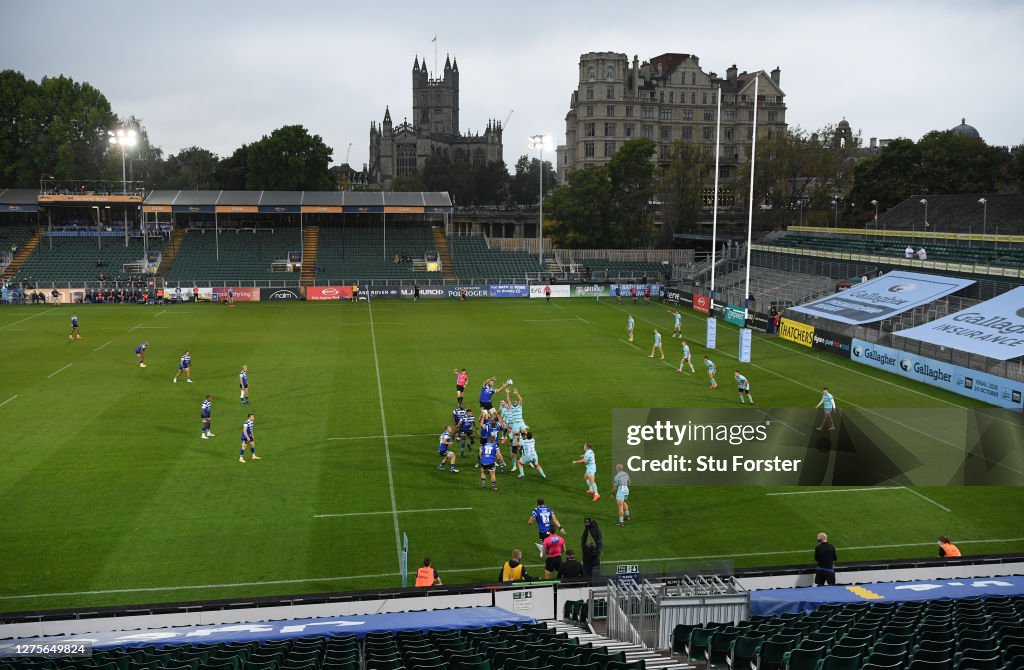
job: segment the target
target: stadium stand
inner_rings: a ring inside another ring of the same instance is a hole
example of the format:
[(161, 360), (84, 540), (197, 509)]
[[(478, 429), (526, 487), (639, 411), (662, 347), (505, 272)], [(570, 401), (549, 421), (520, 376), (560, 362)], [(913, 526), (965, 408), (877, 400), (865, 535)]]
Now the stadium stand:
[(478, 235), (450, 237), (449, 241), (457, 275), (463, 281), (475, 281), (488, 279), (505, 280), (523, 280), (530, 274), (537, 276), (544, 270), (535, 256), (527, 252), (515, 251), (501, 251), (489, 248), (485, 239)]
[(602, 259), (588, 259), (585, 264), (590, 278), (595, 280), (612, 279), (622, 279), (639, 280), (645, 277), (651, 280), (660, 279), (666, 270), (660, 262), (626, 261), (614, 261)]
[[(346, 282), (371, 279), (392, 279), (412, 281), (440, 280), (441, 272), (426, 272), (423, 261), (428, 253), (437, 251), (432, 228), (422, 223), (401, 224), (388, 224), (386, 231), (386, 246), (384, 228), (378, 225), (370, 226), (348, 225), (332, 226), (320, 225), (317, 255), (317, 279)], [(397, 256), (399, 263), (393, 262)]]
[[(783, 307), (802, 303), (823, 293), (835, 291), (835, 280), (829, 277), (791, 272), (762, 267), (751, 266), (750, 291), (765, 308), (770, 304)], [(716, 291), (720, 300), (738, 305), (742, 304), (746, 279), (746, 270), (736, 270), (716, 278)]]
[[(819, 235), (804, 233), (788, 232), (771, 242), (775, 247), (809, 249), (839, 253), (890, 256), (903, 259), (908, 242), (907, 238), (892, 240), (859, 236), (857, 237), (838, 235)], [(935, 240), (922, 241), (918, 240), (912, 243), (915, 249), (924, 246), (927, 253), (928, 260), (1010, 267), (1018, 267), (1024, 264), (1024, 247), (997, 248), (989, 244), (985, 246), (958, 244)]]
[(51, 239), (44, 239), (20, 267), (13, 277), (13, 281), (30, 283), (47, 282), (71, 282), (96, 281), (101, 273), (110, 281), (123, 281), (129, 279), (129, 273), (124, 271), (123, 264), (143, 261), (146, 255), (145, 248), (152, 252), (161, 252), (165, 244), (164, 238), (158, 237), (149, 238), (147, 245), (138, 237), (129, 238), (128, 245), (124, 245), (124, 238), (119, 236), (105, 236), (101, 238), (101, 248), (98, 248), (97, 238), (93, 236), (80, 236), (70, 237), (56, 236)]
[[(297, 280), (298, 276), (271, 270), (272, 262), (287, 260), (288, 252), (303, 249), (298, 228), (255, 229), (250, 228), (220, 230), (219, 241), (212, 230), (197, 227), (189, 230), (176, 254), (175, 261), (167, 277), (169, 281), (189, 283), (195, 281), (230, 281), (241, 280), (264, 281)], [(219, 259), (217, 248), (219, 244)]]
[[(931, 231), (969, 233), (982, 233), (983, 229), (990, 234), (1020, 234), (1021, 212), (1024, 208), (1024, 195), (937, 195), (911, 195), (879, 216), (879, 228), (891, 230), (921, 231), (924, 223), (924, 208), (920, 201), (924, 197), (928, 202), (927, 216)], [(982, 196), (987, 201), (986, 208), (978, 201)], [(869, 225), (874, 228), (873, 220)]]

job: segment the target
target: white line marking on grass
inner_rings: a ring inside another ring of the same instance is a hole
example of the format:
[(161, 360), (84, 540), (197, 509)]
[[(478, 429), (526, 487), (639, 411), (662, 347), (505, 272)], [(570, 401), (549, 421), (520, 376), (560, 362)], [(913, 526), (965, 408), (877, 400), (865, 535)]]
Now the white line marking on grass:
[[(400, 572), (396, 571), (387, 573), (259, 581), (216, 584), (129, 588), (72, 592), (59, 592), (13, 595), (0, 595), (0, 601), (65, 597), (93, 595), (104, 595), (130, 593), (167, 592), (218, 589), (245, 588), (256, 586), (265, 586), (348, 581), (364, 579), (376, 579), (399, 576)], [(732, 553), (698, 556), (628, 559), (617, 559), (605, 558), (606, 562), (612, 561), (622, 563), (640, 563), (664, 561), (687, 561), (734, 557), (752, 557), (806, 554), (808, 548), (804, 547), (799, 549), (780, 551), (758, 552), (738, 554)], [(934, 542), (844, 547), (844, 551), (918, 547), (934, 547)], [(1024, 538), (1010, 538), (1006, 539), (957, 540), (958, 545), (1016, 542), (1024, 542)], [(491, 572), (495, 569), (491, 565), (482, 567), (445, 569), (449, 573), (462, 573)]]
[[(374, 325), (369, 322), (345, 322), (336, 325), (345, 326), (361, 326)], [(406, 325), (404, 323), (396, 322), (376, 322), (375, 325)]]
[(577, 321), (577, 318), (555, 318), (551, 319), (524, 319), (524, 322), (556, 322)]
[(947, 512), (951, 512), (950, 509), (916, 491), (912, 489), (907, 487), (903, 487), (906, 491), (915, 495), (934, 505)]
[(101, 345), (93, 350), (94, 352), (98, 351), (103, 348), (112, 343), (112, 341), (107, 341), (107, 342), (102, 345)]
[(47, 378), (51, 378), (53, 377), (64, 370), (72, 366), (74, 364), (70, 363), (65, 366), (50, 374)]
[(634, 344), (633, 343), (623, 339), (619, 338), (619, 342), (620, 341), (638, 350), (642, 350)]
[(386, 437), (392, 439), (429, 436), (438, 434), (436, 433), (422, 433), (418, 434), (384, 435), (340, 437), (333, 437), (327, 438), (327, 441), (367, 440), (376, 439), (383, 439)]
[(159, 316), (167, 312), (168, 310), (165, 309), (161, 311), (154, 315), (154, 318)]
[(5, 326), (0, 326), (0, 330), (4, 330), (9, 328), (14, 325), (18, 324), (56, 310), (56, 308), (52, 308), (47, 310), (19, 320)]
[(130, 329), (129, 330), (128, 332), (131, 332), (137, 329), (142, 327), (144, 325), (141, 323)]
[(22, 328), (8, 328), (7, 330), (10, 332), (23, 332), (27, 330), (28, 329)]
[(391, 464), (390, 449), (384, 404), (378, 353), (376, 344), (372, 302), (367, 302), (375, 369), (384, 447), (388, 480), (397, 557), (401, 562), (401, 545), (398, 520), (398, 514), (393, 474)]
[(888, 490), (902, 490), (906, 488), (902, 486), (889, 486), (885, 487), (874, 487), (856, 488), (832, 489), (805, 491), (783, 492), (766, 493), (765, 496), (781, 496), (796, 495), (819, 494), (833, 493), (854, 492), (862, 492)]
[(589, 321), (588, 321), (582, 317), (577, 315), (577, 319), (584, 322), (585, 324), (590, 325), (591, 325)]
[[(382, 511), (378, 512), (362, 512), (352, 513), (330, 514), (320, 514), (314, 515), (314, 518), (336, 518), (341, 517), (364, 516), (391, 514), (391, 511)], [(436, 508), (412, 510), (397, 510), (397, 513), (423, 513), (438, 512), (461, 511), (472, 511), (473, 507), (458, 507), (454, 508)]]
[(170, 327), (166, 326), (153, 326), (139, 325), (132, 329), (132, 330), (141, 329), (167, 329)]
[(4, 401), (5, 402), (0, 403), (0, 407), (4, 406), (18, 397), (19, 396), (15, 395)]

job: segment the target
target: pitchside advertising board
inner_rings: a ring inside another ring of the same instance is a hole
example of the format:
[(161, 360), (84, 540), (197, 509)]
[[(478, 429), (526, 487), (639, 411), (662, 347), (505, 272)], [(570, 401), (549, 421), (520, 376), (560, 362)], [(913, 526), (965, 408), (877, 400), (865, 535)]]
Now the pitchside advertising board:
[(530, 285), (530, 298), (546, 298), (545, 291), (546, 286), (550, 286), (552, 298), (568, 298), (571, 294), (570, 285)]
[(907, 352), (853, 338), (850, 357), (853, 361), (944, 389), (1000, 407), (1019, 410), (1023, 408), (1024, 382), (1014, 381), (949, 363), (942, 362)]
[(529, 285), (525, 284), (493, 284), (488, 287), (490, 297), (513, 298), (529, 298)]
[(303, 296), (299, 288), (261, 288), (259, 291), (259, 301), (304, 300)]
[(352, 296), (352, 290), (351, 286), (311, 286), (306, 288), (306, 299), (312, 301), (337, 300), (351, 300)]
[(228, 300), (230, 290), (232, 297), (236, 302), (259, 301), (261, 289), (249, 287), (216, 287), (212, 289), (212, 300), (217, 301)]
[(695, 294), (692, 298), (692, 306), (695, 311), (708, 315), (710, 314), (711, 300), (709, 296), (699, 294)]
[(1024, 356), (1024, 287), (1018, 287), (1013, 290), (969, 308), (923, 325), (896, 332), (897, 336), (916, 340), (939, 346), (977, 354), (999, 360), (1009, 360)]
[(807, 347), (813, 347), (814, 327), (800, 322), (785, 318), (782, 318), (780, 323), (779, 332), (779, 337)]
[(849, 359), (851, 355), (852, 339), (846, 336), (832, 333), (815, 328), (812, 332), (812, 348), (816, 350), (828, 352)]
[(790, 309), (794, 311), (851, 325), (858, 325), (882, 320), (936, 300), (973, 284), (973, 280), (899, 271), (893, 271), (865, 283), (861, 283), (844, 291)]

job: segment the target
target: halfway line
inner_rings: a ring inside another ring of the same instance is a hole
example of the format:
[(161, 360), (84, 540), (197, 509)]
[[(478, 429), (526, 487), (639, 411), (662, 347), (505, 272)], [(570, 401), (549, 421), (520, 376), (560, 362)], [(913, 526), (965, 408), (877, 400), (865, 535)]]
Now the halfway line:
[(435, 435), (435, 433), (422, 433), (418, 434), (411, 434), (391, 435), (387, 436), (383, 435), (367, 436), (337, 437), (333, 437), (327, 438), (327, 441), (337, 441), (360, 440), (380, 439), (389, 438), (400, 438), (421, 437)]
[(19, 320), (11, 323), (4, 326), (0, 326), (0, 330), (4, 330), (12, 326), (17, 324), (42, 315), (56, 310), (58, 308), (52, 308), (50, 309)]
[(812, 494), (851, 492), (859, 492), (883, 490), (899, 490), (907, 488), (902, 486), (888, 486), (886, 487), (847, 488), (845, 489), (833, 489), (806, 491), (785, 492), (767, 493), (764, 495), (769, 496), (803, 495)]
[(47, 378), (51, 378), (62, 371), (73, 365), (74, 364), (70, 363), (69, 364), (50, 374)]
[[(332, 518), (358, 516), (363, 516), (391, 514), (391, 511), (383, 511), (379, 512), (363, 512), (353, 513), (331, 514), (320, 514), (314, 515), (314, 518)], [(457, 507), (455, 508), (436, 508), (412, 510), (398, 510), (394, 513), (423, 513), (436, 512), (459, 511), (470, 511), (474, 508), (468, 507)]]

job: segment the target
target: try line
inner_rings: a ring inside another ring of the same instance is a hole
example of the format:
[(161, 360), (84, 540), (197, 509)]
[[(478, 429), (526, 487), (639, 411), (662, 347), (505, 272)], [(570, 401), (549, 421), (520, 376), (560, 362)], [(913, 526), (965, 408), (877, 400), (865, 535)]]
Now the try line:
[(382, 435), (366, 436), (340, 437), (331, 437), (326, 439), (330, 441), (367, 440), (390, 438), (392, 439), (397, 438), (423, 437), (433, 435), (437, 433), (421, 433), (419, 434)]
[[(381, 511), (377, 512), (362, 512), (331, 514), (320, 514), (314, 515), (314, 518), (331, 518), (361, 516), (370, 516), (375, 515), (392, 514), (392, 511)], [(411, 510), (398, 510), (394, 512), (398, 514), (405, 513), (426, 513), (437, 512), (460, 511), (472, 511), (473, 507), (457, 507), (453, 508), (435, 508)]]

